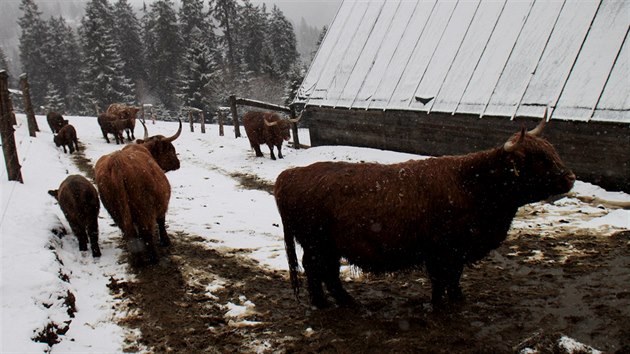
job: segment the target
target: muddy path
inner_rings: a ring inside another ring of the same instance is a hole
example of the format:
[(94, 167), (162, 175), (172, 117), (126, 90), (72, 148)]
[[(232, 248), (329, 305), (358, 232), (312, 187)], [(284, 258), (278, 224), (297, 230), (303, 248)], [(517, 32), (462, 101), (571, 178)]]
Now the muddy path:
[[(328, 353), (437, 352), (449, 353), (514, 352), (530, 338), (534, 345), (547, 345), (550, 353), (554, 344), (545, 343), (544, 338), (565, 335), (607, 352), (626, 352), (630, 347), (630, 232), (623, 232), (603, 239), (591, 234), (574, 234), (558, 239), (542, 238), (535, 234), (523, 233), (511, 237), (487, 259), (465, 270), (462, 285), (467, 298), (463, 305), (434, 313), (428, 304), (430, 297), (430, 284), (421, 270), (382, 276), (365, 275), (344, 284), (362, 305), (360, 309), (334, 308), (314, 311), (307, 306), (304, 293), (299, 304), (291, 292), (285, 272), (266, 270), (237, 250), (222, 254), (209, 247), (204, 239), (176, 231), (173, 246), (164, 252), (164, 260), (158, 265), (138, 270), (135, 282), (122, 282), (112, 279), (111, 286), (113, 292), (128, 299), (122, 310), (130, 314), (121, 324), (141, 330), (139, 336), (128, 340), (126, 351), (134, 352), (143, 347), (157, 353), (168, 352), (189, 353), (208, 352), (324, 352)], [(228, 303), (241, 305), (254, 303), (246, 313), (230, 319)], [(576, 256), (567, 257), (559, 250), (569, 247)], [(542, 260), (533, 250), (546, 250)], [(216, 282), (222, 285), (209, 291)]]

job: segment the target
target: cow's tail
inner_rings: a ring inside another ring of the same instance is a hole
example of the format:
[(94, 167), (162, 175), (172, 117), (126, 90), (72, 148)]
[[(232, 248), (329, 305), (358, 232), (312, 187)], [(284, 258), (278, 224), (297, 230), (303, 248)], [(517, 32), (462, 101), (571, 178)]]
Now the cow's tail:
[(296, 298), (299, 303), (299, 296), (300, 280), (298, 276), (298, 270), (299, 266), (295, 248), (295, 239), (293, 234), (285, 230), (284, 236), (285, 246), (289, 266), (290, 282)]

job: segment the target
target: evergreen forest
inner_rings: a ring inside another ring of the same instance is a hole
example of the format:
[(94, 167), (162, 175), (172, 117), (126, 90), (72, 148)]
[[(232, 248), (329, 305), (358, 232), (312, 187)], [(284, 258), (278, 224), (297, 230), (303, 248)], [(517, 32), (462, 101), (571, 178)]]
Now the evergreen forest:
[[(275, 5), (269, 9), (262, 3), (256, 6), (249, 0), (182, 0), (178, 8), (172, 0), (156, 0), (136, 11), (127, 0), (88, 0), (79, 23), (72, 23), (60, 15), (44, 19), (35, 0), (20, 0), (21, 15), (17, 21), (20, 27), (19, 46), (19, 58), (22, 72), (28, 74), (33, 105), (65, 114), (91, 115), (104, 110), (112, 103), (141, 104), (152, 104), (160, 116), (171, 116), (179, 114), (184, 106), (202, 109), (209, 116), (213, 116), (219, 106), (226, 106), (228, 97), (232, 95), (278, 104), (287, 104), (291, 102), (306, 70), (297, 48), (295, 31), (292, 24)], [(6, 57), (0, 46), (0, 67), (7, 68)]]

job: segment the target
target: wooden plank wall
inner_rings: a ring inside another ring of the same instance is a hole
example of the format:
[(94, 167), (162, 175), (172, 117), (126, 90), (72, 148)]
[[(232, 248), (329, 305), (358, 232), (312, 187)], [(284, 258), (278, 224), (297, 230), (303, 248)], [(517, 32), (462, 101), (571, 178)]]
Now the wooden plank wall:
[[(355, 110), (308, 106), (303, 117), (310, 128), (311, 146), (332, 145), (345, 145), (374, 148), (435, 156), (461, 154), (487, 149), (502, 145), (511, 135), (517, 132), (524, 126), (528, 129), (534, 128), (540, 119), (528, 118), (516, 118), (513, 122), (504, 117), (485, 117), (480, 119), (477, 115), (456, 115), (410, 111)], [(626, 124), (591, 122), (590, 123), (553, 120), (546, 126), (543, 136), (555, 146), (564, 162), (575, 172), (579, 180), (594, 183), (610, 190), (620, 190), (630, 193), (630, 126)]]

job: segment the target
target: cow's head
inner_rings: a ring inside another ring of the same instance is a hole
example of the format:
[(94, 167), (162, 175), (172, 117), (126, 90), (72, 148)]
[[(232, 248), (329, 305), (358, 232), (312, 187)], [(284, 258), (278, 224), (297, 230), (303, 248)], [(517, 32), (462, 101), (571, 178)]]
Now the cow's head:
[(138, 112), (140, 111), (140, 107), (130, 106), (123, 111), (122, 115), (123, 117), (128, 119), (135, 120)]
[(301, 116), (297, 118), (293, 119), (283, 119), (279, 118), (277, 114), (268, 113), (264, 117), (264, 123), (268, 130), (272, 133), (269, 134), (274, 137), (278, 137), (286, 142), (291, 138), (290, 133), (291, 123), (296, 123), (300, 120)]
[(515, 179), (514, 188), (529, 202), (545, 199), (551, 196), (568, 192), (573, 186), (576, 177), (570, 169), (565, 166), (554, 147), (546, 140), (540, 137), (545, 126), (547, 115), (546, 109), (543, 119), (536, 128), (528, 132), (523, 129), (514, 135), (504, 144), (503, 149), (506, 153), (507, 161), (507, 168)]
[(180, 136), (182, 129), (182, 123), (180, 119), (178, 119), (179, 123), (178, 131), (172, 137), (166, 137), (159, 135), (149, 137), (147, 128), (143, 121), (141, 121), (144, 128), (144, 139), (137, 139), (137, 143), (146, 147), (160, 167), (166, 172), (179, 169), (180, 167), (180, 163), (175, 148), (172, 143), (175, 140)]

